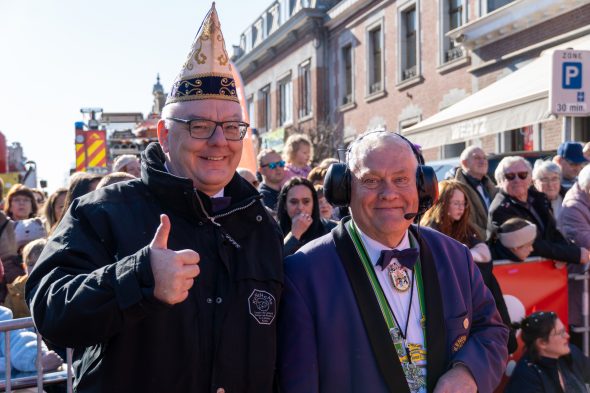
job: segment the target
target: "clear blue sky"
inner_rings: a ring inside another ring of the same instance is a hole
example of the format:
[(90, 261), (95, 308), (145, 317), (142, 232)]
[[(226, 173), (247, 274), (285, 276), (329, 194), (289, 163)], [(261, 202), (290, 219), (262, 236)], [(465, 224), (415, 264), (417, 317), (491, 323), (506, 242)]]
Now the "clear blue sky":
[[(145, 115), (151, 110), (152, 100), (151, 90), (159, 71), (166, 93), (180, 69), (203, 18), (211, 5), (211, 1), (195, 0), (173, 0), (167, 1), (145, 0), (0, 0), (0, 131), (4, 133), (8, 143), (21, 142), (27, 159), (37, 162), (38, 179), (47, 179), (50, 191), (65, 184), (69, 170), (74, 165), (74, 122), (82, 119), (80, 107), (101, 107), (106, 112), (141, 112)], [(271, 4), (272, 0), (217, 0), (216, 5), (228, 51), (231, 56), (232, 46), (239, 44), (239, 35)]]

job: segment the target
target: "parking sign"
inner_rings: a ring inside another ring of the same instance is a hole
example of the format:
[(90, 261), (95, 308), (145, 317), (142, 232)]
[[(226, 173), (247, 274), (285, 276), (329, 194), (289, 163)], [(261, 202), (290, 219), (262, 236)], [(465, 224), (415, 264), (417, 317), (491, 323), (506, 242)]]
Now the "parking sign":
[(556, 50), (553, 54), (552, 79), (550, 94), (550, 109), (553, 114), (557, 115), (580, 116), (586, 116), (590, 115), (590, 105), (586, 102), (590, 95), (590, 51), (585, 51), (569, 49), (567, 50)]

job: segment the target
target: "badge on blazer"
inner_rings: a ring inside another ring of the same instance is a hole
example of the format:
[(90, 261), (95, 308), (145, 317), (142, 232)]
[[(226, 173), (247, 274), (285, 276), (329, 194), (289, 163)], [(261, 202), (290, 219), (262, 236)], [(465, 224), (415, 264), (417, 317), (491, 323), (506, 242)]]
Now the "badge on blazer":
[(248, 299), (249, 313), (259, 324), (266, 325), (270, 325), (273, 321), (276, 315), (276, 302), (273, 295), (266, 291), (254, 289)]
[(452, 347), (452, 352), (454, 353), (460, 350), (463, 346), (467, 340), (467, 335), (463, 335), (456, 339)]
[(388, 267), (388, 274), (391, 282), (394, 288), (399, 292), (403, 292), (407, 291), (410, 287), (410, 279), (407, 271), (404, 267), (397, 263), (391, 263)]

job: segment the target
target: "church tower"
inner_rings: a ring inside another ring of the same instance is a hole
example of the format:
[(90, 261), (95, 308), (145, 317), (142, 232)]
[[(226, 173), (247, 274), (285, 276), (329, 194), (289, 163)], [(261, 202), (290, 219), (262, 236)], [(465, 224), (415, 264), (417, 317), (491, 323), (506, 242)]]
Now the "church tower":
[(152, 114), (160, 116), (165, 103), (166, 97), (162, 86), (160, 83), (160, 77), (158, 72), (157, 77), (157, 83), (153, 87), (152, 93), (154, 97), (152, 109)]

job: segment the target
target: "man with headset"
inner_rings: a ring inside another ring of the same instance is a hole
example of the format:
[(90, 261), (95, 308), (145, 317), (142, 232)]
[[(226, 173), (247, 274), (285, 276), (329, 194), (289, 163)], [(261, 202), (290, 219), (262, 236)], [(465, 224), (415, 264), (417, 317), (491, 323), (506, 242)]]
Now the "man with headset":
[(492, 295), (485, 286), (465, 246), (435, 231), (411, 225), (414, 218), (428, 209), (437, 197), (437, 182), (432, 168), (423, 166), (423, 158), (411, 143), (398, 134), (382, 131), (364, 134), (353, 143), (348, 153), (347, 164), (334, 164), (328, 173), (325, 182), (326, 197), (333, 204), (350, 206), (351, 218), (344, 219), (331, 233), (308, 244), (285, 260), (285, 286), (279, 319), (279, 382), (282, 392), (437, 392), (492, 392), (501, 379), (507, 356), (506, 343), (508, 331), (499, 317)]

